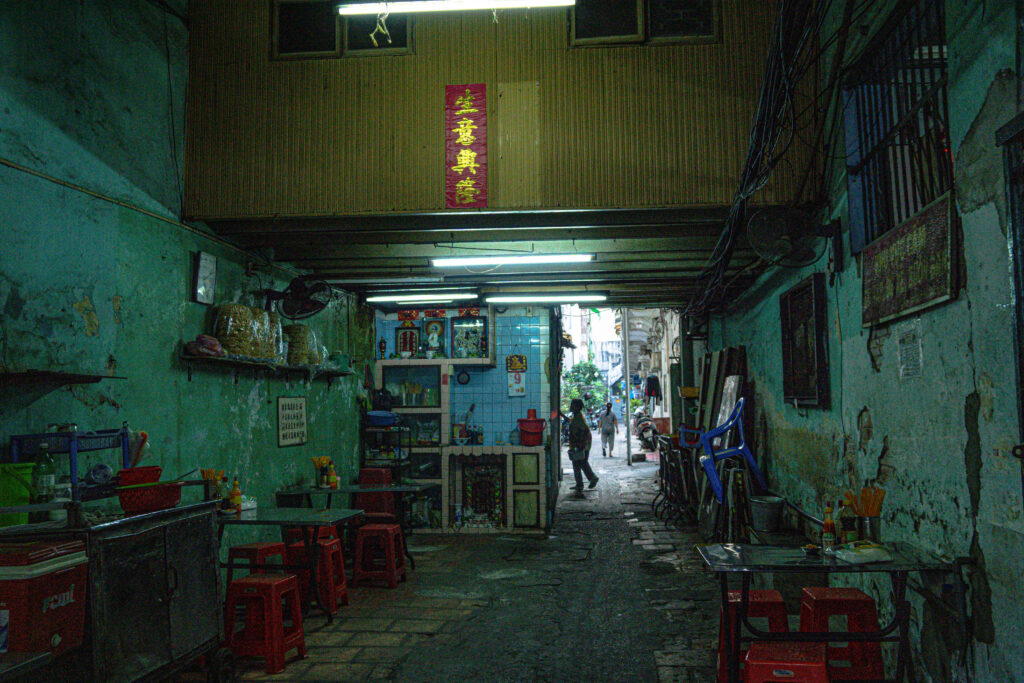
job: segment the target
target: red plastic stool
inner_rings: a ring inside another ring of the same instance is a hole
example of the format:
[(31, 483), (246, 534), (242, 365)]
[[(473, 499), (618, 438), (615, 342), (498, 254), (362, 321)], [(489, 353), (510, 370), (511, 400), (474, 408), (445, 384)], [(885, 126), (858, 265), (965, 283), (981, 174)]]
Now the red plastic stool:
[(406, 569), (404, 559), (404, 543), (400, 526), (396, 524), (368, 524), (359, 528), (357, 533), (353, 580), (357, 583), (364, 580), (385, 580), (390, 588), (397, 587), (398, 581), (406, 581)]
[[(284, 530), (284, 538), (286, 544), (300, 543), (304, 543), (304, 534), (303, 529), (289, 528)], [(319, 526), (316, 535), (316, 540), (320, 541), (325, 540), (339, 539), (340, 537), (335, 527), (331, 526)]]
[[(750, 590), (748, 594), (748, 618), (768, 618), (769, 632), (788, 632), (788, 625), (784, 600), (779, 592), (775, 590)], [(718, 645), (718, 683), (725, 683), (728, 679), (728, 669), (726, 651), (726, 636), (727, 630), (732, 628), (741, 599), (742, 593), (737, 590), (728, 592), (728, 615), (720, 614), (720, 629)], [(740, 662), (742, 663), (746, 650), (740, 650)]]
[[(286, 553), (284, 543), (250, 543), (229, 548), (228, 557), (229, 564), (241, 560), (247, 560), (250, 566), (249, 573), (266, 573), (266, 570), (254, 566), (264, 563), (267, 558), (275, 556), (280, 557), (280, 561), (283, 565)], [(229, 586), (232, 581), (233, 569), (229, 567), (227, 571), (227, 578), (226, 582)]]
[[(879, 631), (879, 626), (875, 601), (861, 590), (853, 588), (810, 587), (803, 589), (800, 618), (800, 631), (828, 631), (831, 616), (847, 616), (847, 632)], [(870, 679), (883, 677), (883, 666), (881, 654), (881, 644), (877, 642), (854, 642), (841, 647), (828, 646), (827, 650), (828, 672), (831, 680)], [(843, 666), (835, 666), (836, 661), (842, 662)]]
[(754, 642), (747, 655), (744, 682), (749, 683), (772, 683), (776, 682), (795, 683), (829, 683), (828, 671), (825, 659), (826, 648), (824, 643), (773, 642)]
[[(331, 614), (337, 613), (340, 605), (348, 606), (349, 602), (344, 566), (344, 559), (340, 539), (318, 540), (318, 585), (321, 601)], [(300, 542), (287, 546), (288, 564), (305, 564), (307, 561), (305, 544)], [(300, 593), (304, 595), (308, 589), (310, 578), (308, 570), (298, 570)]]
[[(285, 669), (285, 654), (293, 648), (297, 649), (300, 660), (306, 656), (306, 649), (302, 621), (301, 604), (296, 577), (292, 575), (259, 574), (237, 579), (228, 585), (225, 609), (225, 633), (226, 643), (236, 656), (253, 656), (266, 658), (265, 673), (277, 673)], [(244, 606), (244, 627), (236, 632), (235, 628), (236, 614), (238, 606)], [(283, 624), (286, 614), (290, 622), (288, 628)]]

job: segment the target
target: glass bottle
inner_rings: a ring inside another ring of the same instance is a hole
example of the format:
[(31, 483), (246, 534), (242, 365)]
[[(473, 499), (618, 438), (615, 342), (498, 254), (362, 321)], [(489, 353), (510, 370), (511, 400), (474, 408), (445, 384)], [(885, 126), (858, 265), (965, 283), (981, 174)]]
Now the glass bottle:
[(32, 475), (33, 485), (36, 491), (36, 502), (41, 503), (48, 502), (54, 497), (56, 486), (56, 470), (54, 462), (49, 453), (49, 444), (42, 441), (39, 445), (39, 451), (36, 457)]
[(851, 543), (857, 540), (857, 518), (850, 506), (846, 505), (844, 502), (840, 502), (838, 515), (839, 525), (838, 530), (840, 543)]
[(822, 546), (825, 550), (832, 548), (836, 545), (836, 529), (833, 517), (833, 510), (831, 506), (825, 507), (825, 514), (822, 532)]

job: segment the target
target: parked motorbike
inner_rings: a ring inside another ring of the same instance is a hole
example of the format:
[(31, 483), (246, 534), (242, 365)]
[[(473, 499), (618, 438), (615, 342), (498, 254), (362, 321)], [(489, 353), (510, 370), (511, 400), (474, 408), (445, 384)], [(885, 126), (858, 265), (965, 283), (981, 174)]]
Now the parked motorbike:
[(633, 431), (636, 435), (641, 445), (645, 450), (650, 451), (658, 450), (658, 446), (657, 442), (658, 432), (655, 426), (652, 418), (648, 415), (643, 407), (638, 407), (634, 413), (633, 418)]

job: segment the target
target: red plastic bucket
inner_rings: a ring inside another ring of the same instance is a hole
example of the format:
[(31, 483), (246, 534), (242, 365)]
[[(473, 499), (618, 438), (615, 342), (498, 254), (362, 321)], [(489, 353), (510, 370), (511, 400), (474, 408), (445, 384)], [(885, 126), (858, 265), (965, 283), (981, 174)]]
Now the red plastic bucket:
[[(520, 432), (520, 444), (524, 446), (534, 446), (542, 444), (544, 427), (546, 423), (544, 419), (528, 418), (524, 419), (520, 418), (517, 422)], [(531, 409), (528, 414), (531, 413), (535, 416), (535, 411)]]

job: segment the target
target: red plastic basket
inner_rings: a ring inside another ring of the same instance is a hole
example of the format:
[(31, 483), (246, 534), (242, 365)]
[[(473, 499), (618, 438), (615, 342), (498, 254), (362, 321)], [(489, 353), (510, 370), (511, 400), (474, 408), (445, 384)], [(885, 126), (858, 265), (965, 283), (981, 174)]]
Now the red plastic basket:
[(118, 495), (121, 506), (124, 512), (129, 515), (133, 515), (162, 510), (176, 506), (180, 502), (182, 482), (169, 483), (119, 491)]
[(162, 468), (158, 466), (143, 466), (139, 467), (126, 468), (119, 471), (119, 484), (122, 486), (127, 486), (148, 483), (154, 483), (159, 481), (162, 472)]

